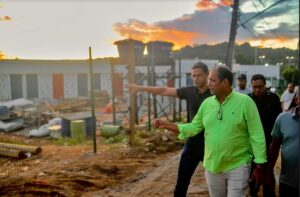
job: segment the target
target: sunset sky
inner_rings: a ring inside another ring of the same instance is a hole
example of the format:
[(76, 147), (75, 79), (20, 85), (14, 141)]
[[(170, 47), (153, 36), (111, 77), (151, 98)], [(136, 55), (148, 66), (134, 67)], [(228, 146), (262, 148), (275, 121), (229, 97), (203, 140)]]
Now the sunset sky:
[[(177, 49), (186, 45), (205, 44), (213, 44), (228, 41), (231, 18), (230, 0), (109, 0), (0, 0), (0, 56), (7, 58), (36, 59), (86, 59), (88, 55), (88, 47), (92, 46), (94, 58), (100, 57), (117, 56), (117, 48), (113, 43), (119, 39), (131, 38), (143, 41), (162, 40), (173, 42)], [(237, 43), (250, 42), (253, 46), (266, 47), (284, 47), (296, 49), (299, 37), (299, 0), (284, 0), (264, 13), (245, 24), (246, 28), (239, 27), (236, 39)], [(279, 0), (240, 0), (240, 7), (241, 13), (240, 24)]]

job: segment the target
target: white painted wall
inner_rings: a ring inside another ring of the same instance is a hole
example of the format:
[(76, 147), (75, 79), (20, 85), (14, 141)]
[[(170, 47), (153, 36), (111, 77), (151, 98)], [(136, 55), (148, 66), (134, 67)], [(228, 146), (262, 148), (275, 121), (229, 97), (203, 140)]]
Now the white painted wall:
[(64, 74), (64, 98), (74, 98), (78, 96), (77, 78), (77, 74)]
[(9, 100), (11, 99), (10, 82), (10, 75), (6, 74), (0, 74), (0, 100)]
[(43, 98), (47, 99), (48, 98), (52, 99), (53, 97), (53, 83), (52, 74), (38, 74), (38, 76), (39, 98)]

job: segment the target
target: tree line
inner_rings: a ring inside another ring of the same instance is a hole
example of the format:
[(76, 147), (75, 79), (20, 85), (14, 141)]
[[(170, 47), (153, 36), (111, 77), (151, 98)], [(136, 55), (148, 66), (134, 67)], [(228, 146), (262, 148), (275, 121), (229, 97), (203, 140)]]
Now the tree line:
[[(271, 48), (263, 48), (253, 47), (248, 43), (243, 43), (243, 44), (235, 46), (235, 52), (234, 56), (236, 61), (236, 63), (246, 65), (262, 64), (266, 64), (273, 65), (278, 64), (287, 66), (294, 65), (298, 62), (298, 54), (297, 50), (293, 50), (288, 48), (279, 48), (275, 49)], [(204, 45), (185, 46), (179, 50), (174, 51), (174, 57), (177, 58), (181, 57), (183, 59), (192, 59), (196, 58), (203, 59), (217, 59), (224, 63), (226, 61), (226, 57), (228, 46), (227, 42), (217, 44), (213, 45), (202, 44)]]

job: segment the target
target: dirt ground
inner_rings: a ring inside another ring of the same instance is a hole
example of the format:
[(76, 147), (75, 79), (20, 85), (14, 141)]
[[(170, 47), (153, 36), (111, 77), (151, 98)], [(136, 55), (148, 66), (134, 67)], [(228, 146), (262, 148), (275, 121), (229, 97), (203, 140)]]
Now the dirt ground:
[[(154, 139), (161, 138), (161, 136), (148, 137), (146, 146), (141, 145), (133, 148), (129, 147), (128, 142), (123, 142), (111, 144), (104, 143), (104, 138), (97, 137), (97, 154), (93, 154), (93, 145), (91, 140), (79, 145), (54, 144), (52, 139), (48, 138), (37, 139), (14, 135), (1, 133), (0, 137), (0, 141), (15, 142), (39, 146), (42, 148), (42, 153), (38, 155), (33, 155), (24, 159), (13, 159), (0, 157), (0, 196), (74, 196), (127, 197), (141, 196), (145, 197), (162, 196), (172, 196), (176, 180), (178, 163), (182, 144), (178, 143), (173, 143), (174, 140), (162, 138), (164, 142), (161, 144), (169, 144), (169, 146), (159, 146), (154, 143), (148, 143)], [(198, 196), (209, 196), (207, 186), (205, 180), (202, 166), (200, 164), (196, 173), (193, 177), (188, 193), (189, 197)]]

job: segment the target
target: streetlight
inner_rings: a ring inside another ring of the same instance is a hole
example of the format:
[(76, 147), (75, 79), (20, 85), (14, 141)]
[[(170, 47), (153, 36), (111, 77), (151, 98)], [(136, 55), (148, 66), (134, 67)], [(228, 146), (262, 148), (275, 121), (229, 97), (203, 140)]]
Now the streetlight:
[(264, 60), (266, 56), (264, 55), (262, 55), (258, 57), (260, 59), (260, 63), (263, 64), (263, 58)]
[(288, 64), (291, 65), (291, 61), (295, 58), (292, 56), (286, 56), (287, 61), (288, 59)]
[(283, 62), (277, 62), (276, 65), (281, 66), (283, 65)]

